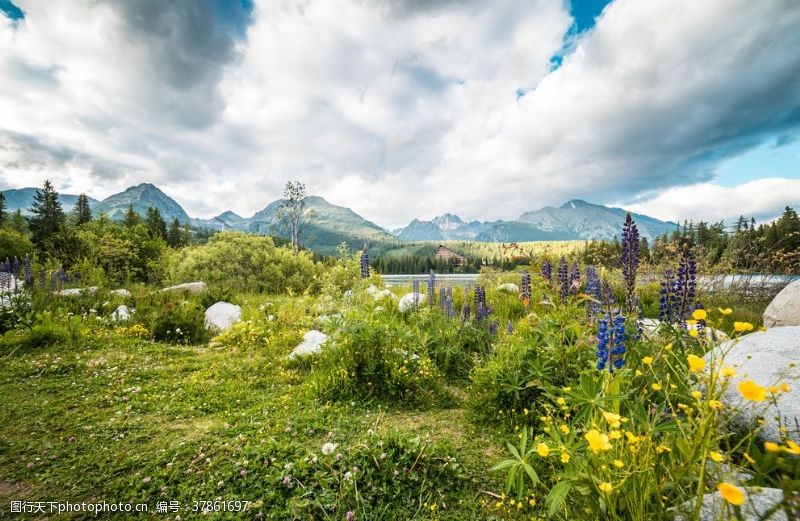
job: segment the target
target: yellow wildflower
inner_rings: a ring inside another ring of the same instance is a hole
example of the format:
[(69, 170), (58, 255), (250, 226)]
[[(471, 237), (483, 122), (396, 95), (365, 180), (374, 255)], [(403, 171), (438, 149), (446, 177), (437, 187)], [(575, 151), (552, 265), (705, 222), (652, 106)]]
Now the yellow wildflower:
[(607, 482), (603, 482), (598, 485), (598, 487), (602, 492), (607, 493), (611, 492), (613, 488), (612, 484)]
[(782, 382), (779, 386), (781, 391), (784, 392), (789, 392), (790, 390), (788, 383), (784, 382)]
[(673, 344), (671, 343), (669, 343), (664, 346), (664, 349), (668, 351), (672, 350), (673, 346)]
[(612, 464), (618, 468), (622, 468), (624, 465), (624, 464), (621, 460), (615, 459)]
[(694, 390), (696, 391), (692, 391), (691, 396), (694, 398), (699, 400), (702, 396), (702, 394), (700, 391)]
[(766, 388), (757, 384), (751, 380), (748, 379), (743, 381), (738, 384), (737, 388), (744, 399), (751, 401), (760, 402), (766, 400)]
[(745, 496), (743, 490), (736, 486), (726, 482), (718, 484), (718, 489), (724, 499), (729, 503), (736, 506), (739, 506), (743, 504), (745, 500)]
[(799, 445), (792, 440), (787, 438), (786, 443), (787, 447), (783, 450), (791, 454), (800, 456), (800, 445)]
[(646, 365), (651, 365), (653, 362), (653, 358), (649, 356), (645, 356), (642, 360), (642, 363)]
[(730, 308), (718, 308), (718, 311), (723, 315), (728, 315), (732, 313), (734, 311)]
[(710, 400), (709, 403), (709, 407), (713, 410), (721, 410), (724, 406), (720, 401), (716, 400)]
[(602, 451), (609, 450), (613, 448), (607, 435), (601, 433), (596, 429), (590, 429), (584, 436), (588, 443), (591, 450), (595, 454)]
[(703, 370), (706, 366), (706, 362), (701, 358), (693, 354), (689, 354), (687, 358), (691, 372), (699, 372)]
[(731, 377), (736, 376), (736, 370), (729, 366), (727, 366), (723, 368), (721, 372), (722, 376), (727, 378)]
[(699, 332), (696, 330), (698, 329), (690, 329), (689, 331), (689, 335), (694, 338), (698, 338), (699, 336)]
[(561, 389), (565, 392), (569, 392), (571, 391), (571, 387), (564, 387)]
[(614, 413), (604, 411), (603, 414), (605, 421), (613, 428), (619, 428), (621, 416)]
[(753, 326), (751, 323), (747, 322), (734, 322), (734, 330), (737, 332), (742, 332), (749, 331), (753, 330)]
[(710, 451), (709, 454), (710, 459), (717, 463), (720, 463), (724, 461), (724, 456), (718, 452), (714, 451)]
[(695, 309), (692, 315), (693, 319), (698, 320), (703, 320), (707, 319), (707, 312), (703, 309)]
[(559, 397), (556, 401), (558, 405), (564, 405), (566, 404), (566, 400), (562, 397)]
[(764, 445), (765, 450), (775, 453), (776, 452), (780, 452), (781, 448), (777, 443), (771, 442), (765, 442)]
[(644, 374), (641, 372), (642, 371), (638, 369), (635, 371), (635, 375), (637, 376), (641, 376)]
[(619, 439), (623, 436), (622, 435), (619, 430), (611, 430), (608, 435), (611, 440), (615, 440)]
[(651, 388), (655, 391), (659, 391), (663, 388), (662, 387), (661, 385), (657, 383), (653, 383), (651, 386)]
[(560, 427), (561, 432), (564, 434), (569, 434), (570, 430), (569, 426), (565, 424), (562, 424)]
[(537, 446), (537, 453), (542, 457), (546, 457), (550, 454), (550, 450), (546, 443), (539, 443)]
[(565, 464), (569, 462), (570, 460), (570, 456), (569, 454), (565, 452), (566, 453), (562, 453), (560, 458), (561, 462)]

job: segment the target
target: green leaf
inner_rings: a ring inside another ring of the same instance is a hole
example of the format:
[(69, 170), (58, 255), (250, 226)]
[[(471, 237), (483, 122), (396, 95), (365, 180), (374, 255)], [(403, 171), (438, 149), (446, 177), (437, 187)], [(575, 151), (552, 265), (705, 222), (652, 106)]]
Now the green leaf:
[(553, 487), (545, 498), (545, 503), (548, 508), (548, 513), (549, 517), (552, 517), (561, 509), (572, 486), (571, 481), (562, 481)]

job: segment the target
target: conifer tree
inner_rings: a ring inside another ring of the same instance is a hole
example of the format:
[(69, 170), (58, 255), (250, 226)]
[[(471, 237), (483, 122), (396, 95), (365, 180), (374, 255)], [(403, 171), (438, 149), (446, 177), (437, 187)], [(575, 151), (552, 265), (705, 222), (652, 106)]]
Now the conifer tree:
[(78, 197), (73, 213), (75, 214), (77, 224), (80, 225), (90, 222), (92, 219), (92, 213), (89, 204), (88, 198), (85, 193), (81, 193)]
[(29, 224), (34, 244), (40, 247), (53, 235), (61, 230), (64, 224), (65, 216), (58, 195), (49, 180), (45, 181), (43, 189), (36, 191), (31, 209), (32, 216), (29, 221)]
[(0, 194), (0, 227), (4, 223), (7, 217), (5, 197), (3, 193), (1, 191)]
[(130, 204), (124, 216), (123, 221), (123, 226), (126, 228), (131, 228), (139, 224), (140, 224), (140, 217), (138, 213), (134, 210), (133, 204)]
[(149, 207), (147, 211), (146, 224), (150, 237), (166, 239), (167, 235), (167, 231), (166, 224), (159, 210), (154, 207)]

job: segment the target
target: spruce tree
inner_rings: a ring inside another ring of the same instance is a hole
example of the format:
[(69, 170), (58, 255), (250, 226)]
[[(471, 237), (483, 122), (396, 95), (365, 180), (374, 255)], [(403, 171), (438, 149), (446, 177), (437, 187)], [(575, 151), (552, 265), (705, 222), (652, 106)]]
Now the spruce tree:
[(80, 225), (90, 222), (92, 219), (92, 213), (89, 204), (88, 197), (83, 193), (79, 195), (73, 212), (75, 216), (77, 224)]
[(123, 220), (123, 226), (126, 228), (132, 228), (140, 223), (140, 217), (138, 213), (134, 210), (133, 204), (130, 204), (128, 208), (125, 213)]
[(154, 207), (149, 207), (147, 211), (146, 226), (151, 237), (165, 239), (167, 235), (166, 223), (162, 217), (160, 211)]
[(5, 221), (7, 216), (6, 207), (5, 197), (3, 193), (1, 191), (0, 193), (0, 227)]
[(167, 242), (170, 247), (176, 248), (182, 246), (183, 239), (183, 235), (180, 223), (176, 217), (171, 223), (167, 235)]
[(45, 181), (43, 189), (37, 191), (34, 197), (29, 224), (34, 244), (40, 247), (53, 235), (61, 230), (64, 224), (65, 216), (57, 194), (49, 180)]

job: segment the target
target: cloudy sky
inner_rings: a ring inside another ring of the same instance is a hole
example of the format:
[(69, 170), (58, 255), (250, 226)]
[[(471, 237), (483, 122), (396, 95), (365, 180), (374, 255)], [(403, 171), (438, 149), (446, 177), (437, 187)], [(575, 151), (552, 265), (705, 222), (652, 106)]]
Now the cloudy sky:
[(48, 177), (62, 191), (101, 198), (143, 181), (157, 184), (196, 217), (209, 217), (229, 208), (247, 217), (281, 195), (286, 180), (303, 180), (312, 192), (388, 227), (450, 211), (467, 218), (512, 219), (523, 212), (575, 198), (624, 207), (665, 219), (731, 219), (742, 213), (767, 220), (788, 204), (800, 207), (800, 4), (795, 0), (613, 0), (344, 0), (206, 0), (167, 2), (159, 0), (0, 0), (0, 188), (38, 186)]

